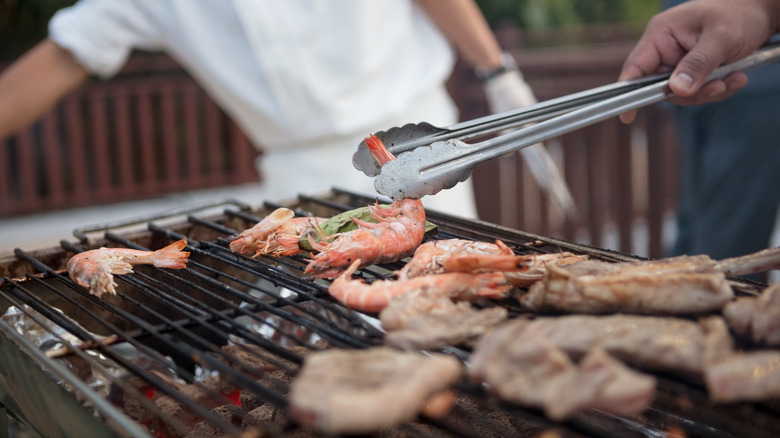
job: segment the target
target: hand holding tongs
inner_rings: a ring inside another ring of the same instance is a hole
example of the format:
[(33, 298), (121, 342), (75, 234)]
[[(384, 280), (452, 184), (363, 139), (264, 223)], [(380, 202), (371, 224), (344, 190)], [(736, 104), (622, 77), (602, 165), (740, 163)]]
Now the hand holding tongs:
[[(398, 159), (379, 167), (362, 142), (353, 157), (353, 166), (370, 176), (376, 176), (375, 187), (377, 191), (394, 199), (416, 198), (437, 193), (467, 179), (478, 164), (629, 111), (664, 100), (671, 95), (668, 85), (669, 73), (627, 81), (623, 81), (539, 103), (521, 109), (464, 122), (445, 128), (439, 128), (424, 122), (393, 128), (375, 134)], [(721, 66), (709, 76), (709, 80), (724, 78), (734, 72), (747, 70), (780, 61), (780, 43), (762, 48), (741, 60)], [(482, 142), (467, 144), (464, 140), (531, 123), (535, 124)]]

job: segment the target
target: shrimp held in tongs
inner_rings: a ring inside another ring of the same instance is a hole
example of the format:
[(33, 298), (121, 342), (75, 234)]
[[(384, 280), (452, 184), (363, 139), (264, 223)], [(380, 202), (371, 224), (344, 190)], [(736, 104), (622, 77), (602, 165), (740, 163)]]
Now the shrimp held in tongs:
[[(312, 245), (319, 253), (314, 256), (304, 271), (318, 278), (335, 278), (355, 260), (362, 260), (361, 267), (400, 260), (412, 254), (422, 241), (425, 230), (426, 218), (422, 203), (419, 199), (406, 198), (400, 201), (395, 201), (388, 207), (383, 207), (378, 204), (370, 207), (371, 215), (378, 223), (369, 222), (358, 219), (352, 219), (359, 225), (358, 229), (338, 235), (332, 243), (323, 242)], [(365, 141), (371, 152), (382, 165), (395, 159), (376, 136), (372, 136)]]
[(91, 294), (99, 298), (105, 293), (116, 295), (116, 284), (112, 275), (122, 275), (133, 272), (132, 265), (151, 264), (158, 267), (180, 269), (185, 268), (188, 260), (189, 252), (183, 251), (187, 244), (186, 239), (182, 239), (156, 251), (146, 251), (123, 248), (103, 248), (85, 251), (74, 256), (67, 262), (67, 270), (71, 278), (81, 286), (89, 288)]

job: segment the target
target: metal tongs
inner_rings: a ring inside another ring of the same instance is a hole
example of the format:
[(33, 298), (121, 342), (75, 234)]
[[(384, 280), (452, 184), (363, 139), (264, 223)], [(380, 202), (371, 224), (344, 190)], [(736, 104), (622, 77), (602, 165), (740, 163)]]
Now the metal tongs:
[[(514, 151), (533, 145), (641, 107), (662, 101), (672, 95), (668, 85), (669, 73), (627, 81), (622, 81), (546, 101), (516, 110), (484, 117), (442, 128), (424, 122), (396, 127), (375, 134), (397, 159), (380, 168), (362, 141), (353, 157), (353, 165), (369, 176), (376, 176), (375, 190), (394, 199), (416, 198), (437, 193), (467, 179), (478, 164)], [(765, 46), (743, 59), (720, 67), (709, 76), (708, 80), (724, 78), (734, 72), (747, 70), (780, 61), (780, 43)], [(510, 133), (468, 145), (466, 140), (521, 126), (525, 126)]]

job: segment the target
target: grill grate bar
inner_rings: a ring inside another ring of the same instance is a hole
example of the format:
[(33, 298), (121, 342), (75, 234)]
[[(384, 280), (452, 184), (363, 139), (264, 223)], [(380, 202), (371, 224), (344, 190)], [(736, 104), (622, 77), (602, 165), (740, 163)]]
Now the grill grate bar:
[[(160, 339), (167, 340), (166, 344), (173, 350), (179, 352), (202, 366), (217, 370), (223, 375), (228, 376), (242, 383), (244, 387), (252, 389), (263, 395), (265, 400), (281, 407), (286, 405), (285, 399), (280, 395), (271, 391), (255, 382), (236, 370), (216, 361), (207, 355), (201, 353), (208, 350), (216, 355), (226, 357), (238, 363), (238, 359), (224, 352), (214, 343), (191, 330), (182, 327), (182, 321), (174, 321), (156, 310), (124, 294), (120, 294), (123, 298), (142, 308), (194, 343), (202, 348), (194, 348), (187, 344), (181, 343), (179, 339), (166, 335), (159, 335)], [(227, 339), (231, 333), (238, 331), (245, 333), (244, 329), (235, 324), (233, 320), (219, 313), (205, 313), (189, 306), (180, 307), (180, 311), (191, 321), (196, 321), (199, 327), (207, 329), (209, 333), (217, 335), (223, 339)], [(124, 276), (129, 283), (153, 297), (158, 296), (164, 297), (178, 305), (182, 303), (181, 299), (172, 300), (168, 294), (161, 293), (159, 289), (155, 292), (151, 286), (135, 277), (143, 278), (151, 282), (158, 282), (142, 273), (136, 273), (136, 276)], [(147, 332), (151, 332), (154, 328), (144, 320), (129, 315), (131, 320)], [(181, 295), (181, 291), (162, 281), (161, 286), (170, 292)], [(215, 318), (222, 319), (220, 326), (227, 325), (228, 330), (223, 330), (210, 321)], [(194, 376), (182, 369), (178, 370), (187, 380), (194, 381)], [(220, 394), (211, 392), (215, 398), (222, 398), (225, 404), (231, 402)], [(144, 249), (136, 244), (132, 245), (138, 249)], [(127, 312), (115, 309), (126, 316)], [(293, 358), (296, 362), (300, 363), (300, 358)], [(168, 272), (161, 273), (176, 277)], [(250, 350), (246, 349), (248, 353), (253, 354)], [(203, 389), (209, 391), (207, 387)]]
[[(111, 376), (110, 372), (101, 364), (75, 346), (60, 334), (56, 332), (40, 317), (41, 313), (37, 315), (28, 309), (36, 310), (36, 306), (27, 305), (23, 300), (18, 300), (16, 294), (12, 296), (5, 295), (3, 298), (22, 312), (31, 320), (35, 322), (44, 329), (61, 344), (69, 350), (69, 353), (74, 354), (87, 363), (103, 375), (110, 378)], [(156, 408), (149, 399), (139, 392), (137, 388), (128, 384), (124, 379), (115, 379), (111, 382), (116, 385), (125, 393), (131, 394), (133, 398), (139, 402), (145, 409), (156, 410)], [(168, 415), (167, 413), (161, 412), (165, 421), (170, 423), (177, 429), (186, 430), (185, 426), (178, 420)], [(91, 334), (86, 335), (87, 341), (94, 345), (101, 345)], [(11, 285), (9, 290), (18, 289), (20, 288), (9, 279), (3, 279), (6, 284)], [(60, 327), (65, 327), (62, 323), (63, 318), (58, 318), (54, 320), (47, 318), (49, 321), (53, 321)], [(108, 357), (113, 357), (112, 351), (108, 349), (102, 351)], [(48, 309), (48, 307), (37, 307), (37, 310), (44, 309)], [(30, 296), (23, 293), (22, 296)], [(73, 330), (68, 332), (74, 334)], [(69, 320), (65, 319), (69, 325)], [(84, 338), (78, 338), (84, 341)]]
[[(177, 401), (184, 406), (227, 431), (234, 430), (234, 426), (226, 422), (192, 399), (181, 394), (177, 389), (155, 375), (144, 370), (115, 350), (112, 346), (104, 345), (91, 335), (87, 334), (83, 341), (90, 341), (95, 345), (97, 350), (104, 354), (129, 371), (147, 381), (154, 387)], [(11, 289), (23, 292), (28, 299), (25, 304), (42, 315), (46, 313), (51, 314), (49, 306), (38, 298), (30, 291), (13, 282)], [(167, 366), (171, 364), (163, 359), (159, 352), (129, 338), (122, 338), (152, 359)], [(94, 317), (96, 321), (105, 325), (121, 336), (120, 330), (80, 305), (75, 304)], [(76, 303), (56, 288), (33, 276), (27, 276), (35, 281), (42, 282), (47, 289), (70, 301)], [(171, 336), (158, 335), (157, 338), (168, 343), (171, 348), (176, 350), (177, 344)], [(53, 315), (54, 319), (48, 318), (62, 327), (66, 317)], [(177, 372), (183, 376), (187, 376), (189, 372), (180, 367), (176, 366)], [(224, 397), (220, 394), (212, 393), (213, 397)], [(68, 343), (72, 351), (77, 349)], [(96, 300), (102, 304), (103, 300)], [(144, 396), (136, 392), (139, 397)], [(95, 300), (92, 296), (86, 297)], [(203, 389), (209, 391), (208, 387)]]
[[(222, 247), (216, 246), (208, 242), (199, 242), (191, 248), (193, 252), (210, 257), (273, 282), (278, 286), (293, 290), (297, 297), (304, 298), (349, 321), (351, 325), (364, 331), (366, 336), (377, 339), (383, 335), (371, 326), (367, 324), (352, 311), (334, 303), (327, 292), (327, 286), (316, 282), (302, 281), (299, 276), (295, 276), (276, 267), (277, 259), (272, 259), (271, 263), (266, 262), (267, 258), (252, 258), (236, 254)], [(293, 299), (283, 296), (272, 290), (262, 290), (262, 292), (289, 306), (321, 322), (326, 325), (312, 326), (310, 322), (282, 309), (275, 308), (253, 296), (236, 290), (235, 297), (259, 306), (265, 310), (272, 311), (295, 323), (319, 332), (342, 344), (363, 348), (372, 345), (364, 339), (340, 330), (320, 314), (307, 307), (303, 307)], [(203, 267), (216, 275), (220, 275), (249, 287), (255, 286), (237, 278), (209, 268)], [(183, 235), (151, 225), (151, 231), (162, 232), (169, 237), (176, 238)], [(294, 268), (302, 273), (301, 265)], [(329, 297), (326, 301), (319, 296)], [(201, 251), (200, 246), (208, 249)]]
[[(178, 392), (176, 386), (124, 357), (121, 350), (129, 344), (158, 364), (172, 367), (182, 379), (209, 391), (178, 356), (232, 381), (271, 405), (287, 410), (286, 391), (290, 382), (268, 374), (257, 381), (252, 369), (244, 367), (236, 355), (245, 354), (260, 361), (275, 363), (289, 378), (295, 375), (307, 352), (321, 348), (313, 342), (320, 338), (335, 347), (362, 348), (382, 344), (383, 334), (374, 317), (357, 313), (338, 304), (327, 292), (328, 280), (311, 280), (302, 273), (307, 261), (301, 256), (279, 258), (249, 257), (230, 252), (229, 237), (238, 233), (233, 227), (241, 221), (253, 224), (262, 219), (248, 210), (225, 209), (229, 224), (188, 215), (188, 235), (147, 222), (152, 239), (177, 240), (186, 236), (191, 257), (186, 269), (174, 271), (141, 266), (136, 273), (118, 278), (122, 286), (119, 300), (96, 299), (67, 277), (20, 250), (17, 257), (44, 273), (26, 277), (64, 300), (116, 336), (116, 342), (102, 342), (37, 297), (34, 292), (6, 278), (0, 284), (9, 302), (25, 304), (59, 325), (84, 343), (75, 347), (58, 338), (79, 357), (89, 359), (88, 349), (97, 351), (178, 402), (217, 427), (225, 422), (199, 402)], [(705, 390), (693, 383), (660, 376), (657, 396), (651, 408), (637, 419), (620, 418), (594, 411), (583, 413), (562, 424), (547, 419), (541, 411), (495, 400), (478, 384), (463, 381), (456, 387), (460, 404), (466, 399), (476, 407), (473, 411), (459, 404), (444, 418), (420, 420), (440, 432), (461, 436), (537, 435), (551, 429), (573, 437), (598, 436), (662, 436), (679, 429), (687, 435), (719, 438), (748, 434), (759, 437), (778, 435), (780, 428), (774, 404), (748, 403), (735, 407), (710, 403)], [(631, 261), (637, 257), (521, 232), (477, 221), (465, 220), (431, 212), (427, 217), (440, 227), (435, 239), (458, 238), (491, 242), (499, 238), (518, 253), (534, 254), (567, 251), (609, 261)], [(299, 216), (325, 211), (330, 215), (373, 203), (374, 199), (334, 189), (335, 200), (300, 195), (294, 213)], [(368, 282), (392, 278), (404, 261), (359, 270), (357, 274)], [(82, 304), (85, 300), (134, 328), (125, 331)], [(105, 240), (128, 248), (145, 249), (141, 244), (106, 230)], [(513, 317), (525, 313), (510, 299), (483, 303), (507, 308)], [(469, 349), (447, 348), (442, 350), (468, 362)], [(129, 396), (154, 405), (130, 384)], [(407, 424), (397, 430), (416, 434), (418, 424)], [(83, 248), (67, 243), (61, 243), (65, 250), (79, 253)], [(231, 354), (220, 346), (230, 341), (238, 347)], [(201, 228), (218, 237), (195, 238)], [(681, 406), (680, 397), (691, 399), (693, 408)], [(211, 392), (217, 399), (229, 403), (224, 394)], [(133, 306), (130, 312), (116, 302)], [(264, 203), (269, 210), (280, 204)], [(289, 349), (284, 346), (293, 345), (302, 349)], [(63, 291), (55, 284), (66, 284)], [(273, 380), (280, 385), (265, 385)]]
[[(173, 321), (155, 310), (129, 296), (121, 294), (122, 298), (126, 299), (138, 307), (142, 308), (166, 323), (170, 327), (195, 343), (200, 344), (203, 349), (194, 349), (170, 335), (155, 334), (154, 327), (142, 319), (138, 318), (131, 314), (113, 306), (107, 305), (105, 300), (98, 299), (80, 290), (79, 291), (90, 299), (104, 307), (114, 311), (128, 319), (147, 332), (153, 335), (168, 346), (172, 351), (176, 351), (202, 365), (206, 363), (214, 367), (214, 360), (200, 353), (206, 350), (225, 357), (232, 358), (227, 354), (221, 352), (217, 346), (194, 332), (183, 328), (182, 321)], [(219, 363), (220, 372), (242, 382), (245, 386), (261, 394), (265, 400), (279, 406), (284, 406), (286, 402), (282, 396), (269, 390), (253, 381), (248, 379), (238, 371)], [(191, 314), (188, 321), (196, 321), (198, 326), (222, 335), (226, 339), (229, 332), (220, 329), (202, 318)], [(160, 388), (170, 396), (175, 392), (177, 401), (185, 400), (187, 408), (197, 406), (199, 411), (203, 409), (201, 404), (194, 403), (188, 398), (179, 396), (175, 389), (167, 390)], [(148, 285), (130, 276), (125, 276), (127, 281), (142, 290), (150, 289)], [(181, 376), (190, 381), (194, 381), (194, 376), (184, 368), (177, 366), (177, 371)], [(204, 387), (203, 389), (216, 399), (223, 399), (225, 404), (231, 402), (223, 396)], [(115, 327), (108, 327), (114, 333), (122, 333)], [(144, 352), (148, 354), (156, 352), (143, 347)], [(39, 301), (41, 310), (49, 308)], [(89, 312), (74, 301), (69, 300), (75, 305)], [(97, 321), (101, 322), (102, 318), (92, 314)], [(64, 296), (55, 288), (51, 288), (54, 292)], [(147, 379), (150, 375), (146, 373), (142, 378)], [(97, 341), (90, 336), (87, 340)], [(140, 344), (132, 343), (137, 349)], [(72, 284), (75, 288), (80, 289), (78, 285)], [(171, 285), (164, 284), (167, 289)], [(143, 273), (137, 275), (145, 277)], [(301, 362), (299, 357), (296, 362)], [(158, 354), (151, 354), (152, 357)]]

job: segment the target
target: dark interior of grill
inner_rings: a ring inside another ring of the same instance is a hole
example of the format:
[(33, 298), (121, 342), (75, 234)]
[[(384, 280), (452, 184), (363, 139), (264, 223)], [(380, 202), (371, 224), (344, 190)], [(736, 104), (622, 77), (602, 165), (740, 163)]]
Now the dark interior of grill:
[[(253, 225), (277, 206), (293, 208), (297, 215), (332, 216), (376, 201), (337, 188), (322, 196), (301, 196), (290, 202), (253, 207), (227, 201), (218, 213), (194, 211), (181, 217), (140, 220), (143, 229), (128, 229), (129, 223), (78, 231), (81, 242), (61, 241), (60, 247), (35, 252), (15, 251), (15, 258), (1, 264), (0, 300), (5, 315), (0, 324), (5, 339), (1, 353), (16, 365), (2, 371), (3, 403), (44, 436), (233, 436), (320, 436), (292, 422), (288, 416), (286, 395), (307, 353), (328, 348), (360, 349), (383, 344), (383, 334), (375, 315), (365, 315), (339, 305), (327, 292), (329, 281), (305, 277), (306, 256), (249, 258), (229, 251), (229, 237)], [(780, 406), (776, 401), (720, 405), (709, 402), (702, 382), (656, 373), (660, 385), (652, 406), (638, 417), (626, 418), (595, 411), (584, 412), (563, 423), (550, 421), (539, 411), (495, 400), (480, 385), (464, 380), (457, 387), (457, 401), (452, 412), (438, 419), (424, 418), (381, 432), (381, 436), (553, 436), (623, 436), (634, 437), (685, 436), (719, 437), (742, 436), (765, 437), (780, 435)], [(147, 266), (136, 267), (133, 275), (117, 276), (118, 294), (97, 299), (72, 281), (63, 267), (73, 254), (103, 246), (154, 250), (186, 236), (191, 255), (186, 270), (168, 270)], [(629, 261), (637, 257), (526, 233), (489, 224), (429, 212), (428, 217), (439, 229), (425, 239), (460, 238), (492, 242), (499, 238), (519, 254), (567, 251), (609, 261)], [(359, 276), (369, 281), (391, 278), (402, 262), (360, 269)], [(524, 313), (512, 298), (480, 301), (478, 306), (504, 306), (514, 318)], [(734, 281), (737, 294), (756, 295), (762, 285), (748, 281)], [(442, 351), (468, 362), (469, 346), (451, 346)]]

